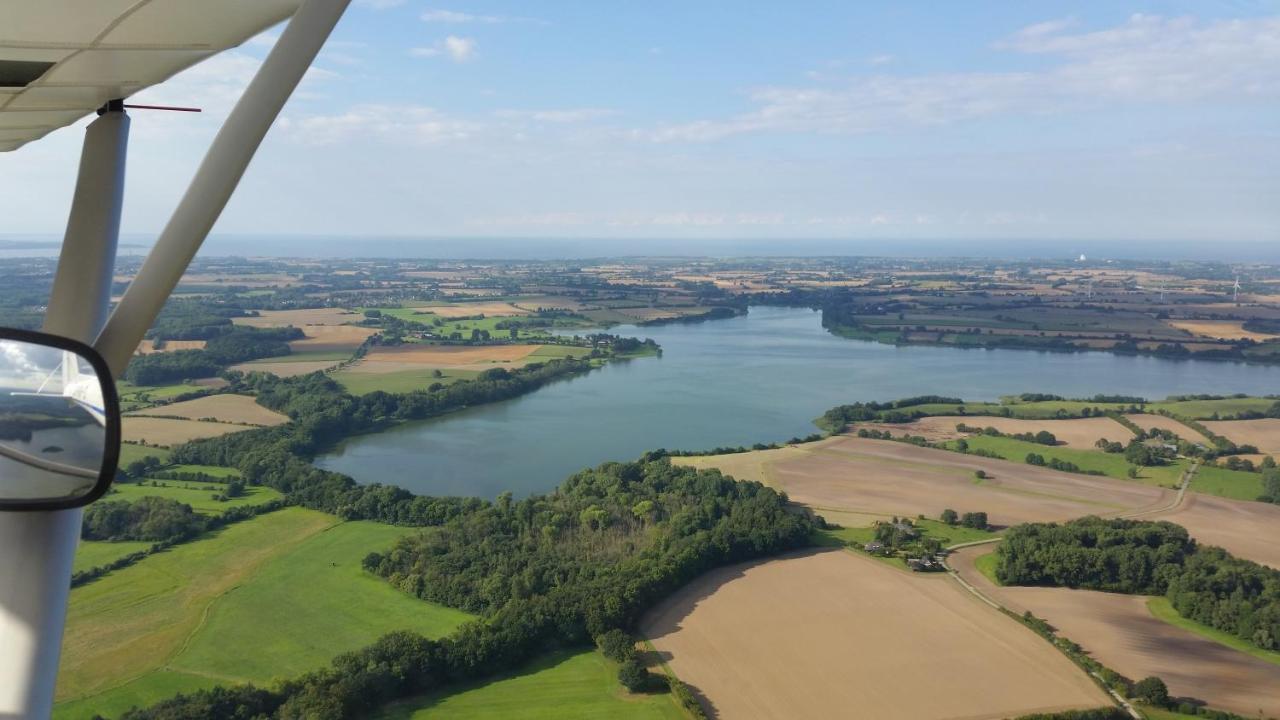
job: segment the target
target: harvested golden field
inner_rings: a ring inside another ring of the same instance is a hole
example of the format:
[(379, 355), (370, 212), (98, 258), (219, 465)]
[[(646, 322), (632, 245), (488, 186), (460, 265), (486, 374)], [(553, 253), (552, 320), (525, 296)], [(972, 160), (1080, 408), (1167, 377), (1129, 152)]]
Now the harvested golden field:
[(207, 342), (203, 340), (167, 340), (162, 342), (160, 349), (155, 347), (156, 341), (150, 340), (143, 340), (136, 351), (137, 354), (144, 355), (159, 352), (168, 352), (180, 350), (184, 350), (203, 349)]
[[(913, 422), (900, 425), (904, 434), (923, 435), (928, 438), (949, 439), (965, 436), (954, 429), (959, 424), (981, 427), (993, 427), (1005, 434), (1035, 433), (1043, 430), (1052, 433), (1058, 440), (1060, 445), (1082, 449), (1094, 449), (1098, 439), (1126, 442), (1134, 436), (1132, 432), (1109, 417), (1097, 417), (1073, 419), (1056, 419), (1034, 420), (977, 415), (971, 416), (934, 416), (921, 418)], [(894, 425), (878, 425), (883, 429)]]
[(331, 361), (259, 362), (251, 362), (234, 365), (228, 369), (244, 372), (265, 372), (281, 377), (291, 377), (327, 370), (338, 365), (342, 361), (332, 360)]
[(1227, 438), (1238, 445), (1245, 444), (1254, 445), (1262, 453), (1280, 456), (1280, 419), (1274, 418), (1261, 418), (1263, 419), (1243, 420), (1203, 421), (1204, 425), (1212, 432)]
[(842, 717), (982, 720), (1107, 705), (1107, 697), (1065, 657), (1032, 632), (994, 610), (944, 576), (913, 575), (851, 552), (830, 550), (717, 569), (702, 576), (659, 605), (643, 622), (641, 629), (680, 679), (703, 697), (715, 717), (725, 719)]
[(1184, 526), (1199, 543), (1222, 547), (1236, 555), (1280, 570), (1280, 505), (1249, 501), (1236, 500), (1188, 492), (1182, 504), (1173, 510), (1144, 517), (1151, 520), (1166, 520)]
[(1265, 341), (1274, 339), (1278, 336), (1246, 330), (1242, 327), (1244, 321), (1222, 320), (1167, 320), (1167, 324), (1175, 328), (1184, 330), (1198, 336), (1226, 340), (1250, 339), (1257, 341)]
[(1137, 414), (1126, 415), (1127, 419), (1145, 430), (1156, 429), (1169, 430), (1188, 442), (1198, 442), (1212, 447), (1212, 442), (1198, 431), (1170, 417), (1154, 414), (1141, 413)]
[(219, 436), (230, 433), (253, 429), (253, 426), (191, 420), (137, 416), (126, 416), (122, 422), (122, 438), (123, 442), (143, 443), (154, 446), (171, 447), (196, 439)]
[(402, 345), (391, 347), (382, 346), (371, 348), (365, 357), (348, 368), (349, 372), (379, 374), (426, 368), (455, 369), (488, 369), (495, 366), (521, 366), (541, 345), (446, 346), (442, 345)]
[(269, 310), (259, 311), (259, 317), (233, 318), (233, 324), (255, 327), (279, 327), (292, 326), (305, 329), (307, 325), (341, 325), (358, 321), (363, 319), (363, 315), (339, 308), (315, 308), (313, 309), (283, 310)]
[(465, 303), (434, 305), (425, 305), (414, 308), (419, 312), (433, 314), (443, 318), (450, 318), (473, 317), (479, 315), (490, 317), (517, 316), (530, 314), (530, 311), (507, 302), (471, 302)]
[(1261, 710), (1268, 716), (1280, 716), (1280, 667), (1206, 639), (1156, 618), (1147, 607), (1147, 597), (1058, 588), (995, 586), (973, 567), (973, 558), (991, 551), (990, 546), (967, 548), (955, 553), (948, 562), (970, 583), (1017, 614), (1028, 610), (1052, 624), (1063, 636), (1078, 643), (1103, 664), (1133, 679), (1157, 675), (1165, 681), (1172, 695), (1198, 698), (1215, 708), (1229, 710), (1252, 718)]
[(273, 426), (288, 423), (288, 417), (259, 405), (252, 396), (229, 394), (220, 394), (193, 399), (129, 413), (130, 416), (175, 417), (192, 420), (212, 419), (224, 423), (232, 423), (244, 425)]
[(575, 298), (560, 296), (536, 296), (517, 300), (512, 304), (522, 309), (533, 311), (540, 309), (560, 309), (574, 312), (593, 307)]
[[(716, 467), (736, 477), (760, 480), (788, 494), (791, 499), (818, 509), (860, 513), (937, 516), (947, 507), (961, 512), (986, 511), (992, 523), (1001, 526), (1034, 521), (1057, 521), (1093, 514), (1103, 515), (1164, 507), (1172, 501), (1173, 493), (1162, 488), (1099, 477), (1061, 472), (1042, 467), (919, 447), (903, 443), (840, 436), (813, 443), (779, 449), (717, 456), (673, 458), (674, 462), (702, 467)], [(979, 480), (974, 476), (979, 469), (989, 477)]]
[(352, 352), (363, 343), (368, 337), (377, 333), (378, 329), (346, 325), (310, 325), (301, 328), (305, 334), (305, 339), (290, 342), (289, 346), (292, 352)]

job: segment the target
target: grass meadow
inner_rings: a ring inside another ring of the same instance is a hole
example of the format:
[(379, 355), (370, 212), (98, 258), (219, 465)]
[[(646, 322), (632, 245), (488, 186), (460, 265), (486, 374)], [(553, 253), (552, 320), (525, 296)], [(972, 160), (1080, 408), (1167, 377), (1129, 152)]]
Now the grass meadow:
[(126, 468), (131, 462), (142, 460), (148, 457), (156, 457), (162, 463), (167, 463), (170, 456), (170, 450), (166, 448), (161, 448), (130, 443), (121, 443), (118, 463), (120, 468)]
[(254, 681), (264, 683), (324, 666), (338, 653), (359, 648), (391, 630), (408, 629), (434, 636), (445, 634), (469, 617), (464, 613), (422, 602), (361, 571), (360, 559), (371, 550), (383, 549), (411, 529), (364, 522), (341, 522), (332, 516), (300, 508), (288, 508), (222, 529), (204, 539), (181, 545), (72, 591), (55, 717), (67, 719), (117, 715), (130, 707), (218, 683)]
[(1239, 500), (1253, 501), (1263, 494), (1262, 474), (1230, 470), (1225, 468), (1209, 466), (1200, 466), (1191, 482), (1190, 489), (1202, 493)]
[(1173, 402), (1156, 402), (1146, 405), (1149, 411), (1165, 410), (1174, 415), (1194, 419), (1210, 419), (1216, 414), (1223, 419), (1247, 411), (1265, 412), (1277, 401), (1273, 398), (1247, 397), (1245, 398), (1228, 398), (1217, 400), (1192, 400)]
[(73, 563), (73, 572), (79, 572), (106, 564), (137, 551), (144, 550), (154, 544), (149, 541), (132, 541), (110, 542), (82, 540), (77, 547)]
[[(1024, 462), (1027, 455), (1034, 452), (1047, 460), (1054, 458), (1075, 464), (1084, 471), (1094, 470), (1115, 479), (1129, 480), (1127, 473), (1130, 466), (1122, 454), (1049, 446), (1003, 437), (976, 435), (966, 438), (970, 450), (979, 449), (994, 453), (1000, 457), (1015, 462)], [(1165, 487), (1176, 487), (1180, 482), (1186, 461), (1177, 461), (1166, 465), (1140, 468), (1137, 481)], [(949, 446), (954, 447), (953, 441)]]
[(264, 486), (246, 486), (242, 496), (223, 501), (215, 500), (214, 496), (223, 492), (224, 488), (220, 483), (171, 480), (145, 480), (139, 483), (114, 483), (103, 500), (131, 502), (145, 496), (162, 497), (190, 505), (196, 512), (207, 514), (217, 514), (234, 507), (259, 504), (282, 498), (282, 494), (275, 490)]
[(632, 695), (623, 689), (616, 678), (616, 665), (594, 650), (561, 650), (542, 656), (519, 670), (483, 682), (393, 705), (376, 716), (380, 720), (418, 720), (426, 718), (449, 720), (501, 719), (518, 717), (527, 720), (593, 720), (600, 717), (615, 720), (677, 720), (687, 717), (670, 694)]

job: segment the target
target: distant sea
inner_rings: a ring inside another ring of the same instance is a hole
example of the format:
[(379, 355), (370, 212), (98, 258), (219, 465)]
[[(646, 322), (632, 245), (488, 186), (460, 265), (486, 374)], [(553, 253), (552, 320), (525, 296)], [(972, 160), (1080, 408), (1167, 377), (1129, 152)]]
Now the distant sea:
[[(1280, 263), (1280, 238), (1277, 242), (1205, 241), (996, 240), (959, 240), (705, 239), (475, 238), (349, 236), (212, 235), (201, 250), (200, 256), (302, 257), (329, 258), (512, 259), (516, 260), (645, 257), (811, 257), (836, 256), (929, 257), (983, 257), (1007, 259), (1073, 259), (1083, 254), (1090, 259), (1181, 260), (1214, 260), (1231, 263), (1253, 262)], [(0, 235), (0, 258), (56, 255), (61, 237), (49, 235)], [(121, 237), (121, 253), (144, 253), (154, 240), (153, 236), (133, 235)]]

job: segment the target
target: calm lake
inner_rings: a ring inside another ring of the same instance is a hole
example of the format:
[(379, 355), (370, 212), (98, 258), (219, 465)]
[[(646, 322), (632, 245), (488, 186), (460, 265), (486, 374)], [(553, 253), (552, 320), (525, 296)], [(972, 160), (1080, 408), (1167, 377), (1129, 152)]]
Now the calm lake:
[(1280, 392), (1280, 367), (1120, 356), (1097, 352), (1069, 354), (1027, 351), (892, 346), (833, 337), (820, 326), (820, 313), (806, 309), (753, 307), (747, 316), (695, 324), (613, 328), (610, 333), (655, 339), (664, 349), (664, 356), (616, 363), (576, 378), (555, 383), (524, 397), (352, 439), (316, 464), (366, 482), (397, 484), (419, 494), (492, 496), (509, 489), (519, 496), (549, 490), (577, 470), (609, 460), (629, 460), (652, 448), (699, 449), (779, 441), (817, 431), (811, 421), (836, 404), (928, 394), (955, 396), (974, 402), (1022, 392), (1046, 392), (1071, 397), (1126, 393), (1158, 400), (1175, 393), (1264, 394)]

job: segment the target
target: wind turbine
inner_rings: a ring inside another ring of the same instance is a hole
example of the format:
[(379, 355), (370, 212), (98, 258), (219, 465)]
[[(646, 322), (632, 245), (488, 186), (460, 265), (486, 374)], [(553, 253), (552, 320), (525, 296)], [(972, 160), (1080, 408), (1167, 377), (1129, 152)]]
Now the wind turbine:
[(1239, 301), (1239, 294), (1241, 287), (1239, 280), (1239, 276), (1237, 274), (1233, 287), (1233, 302), (1238, 303)]
[(1093, 292), (1093, 285), (1094, 281), (1092, 277), (1089, 277), (1087, 281), (1087, 299), (1091, 300)]

